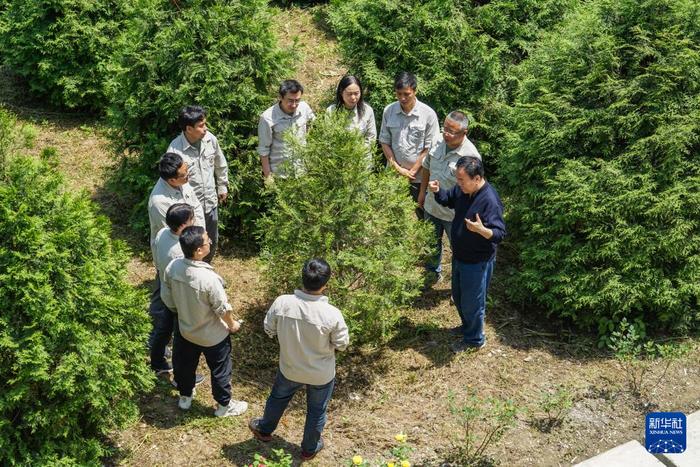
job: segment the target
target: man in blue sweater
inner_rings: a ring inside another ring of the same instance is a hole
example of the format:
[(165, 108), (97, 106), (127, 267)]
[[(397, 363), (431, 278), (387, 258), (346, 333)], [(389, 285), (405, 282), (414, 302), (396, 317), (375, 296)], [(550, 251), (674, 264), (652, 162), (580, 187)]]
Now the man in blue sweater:
[(471, 156), (463, 156), (457, 161), (456, 168), (457, 185), (448, 191), (441, 189), (438, 180), (430, 181), (428, 186), (438, 204), (455, 209), (455, 215), (451, 228), (453, 256), (452, 281), (452, 295), (463, 325), (453, 329), (454, 333), (462, 336), (461, 340), (451, 345), (452, 352), (458, 353), (468, 349), (479, 349), (485, 345), (484, 322), (487, 292), (492, 274), (496, 255), (497, 245), (506, 235), (506, 228), (503, 216), (503, 205), (496, 191), (484, 178), (484, 168), (481, 160)]

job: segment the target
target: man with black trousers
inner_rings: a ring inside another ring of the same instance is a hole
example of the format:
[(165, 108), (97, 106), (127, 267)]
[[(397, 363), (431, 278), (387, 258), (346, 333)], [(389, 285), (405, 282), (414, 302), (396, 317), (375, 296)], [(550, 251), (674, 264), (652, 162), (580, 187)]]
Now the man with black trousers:
[(452, 296), (463, 324), (452, 331), (456, 334), (461, 335), (461, 339), (451, 345), (452, 352), (458, 353), (470, 349), (481, 349), (485, 344), (484, 323), (487, 294), (496, 257), (497, 245), (506, 236), (506, 228), (503, 216), (503, 206), (497, 191), (484, 179), (484, 168), (481, 160), (472, 156), (463, 156), (457, 161), (456, 168), (457, 185), (448, 191), (440, 188), (439, 180), (429, 181), (428, 187), (439, 204), (456, 210), (451, 229), (453, 256), (452, 279)]
[(188, 410), (194, 397), (195, 373), (201, 354), (205, 356), (206, 362), (211, 372), (212, 395), (219, 405), (214, 413), (217, 417), (236, 416), (246, 412), (248, 403), (231, 399), (231, 374), (232, 370), (230, 334), (237, 332), (240, 328), (240, 321), (233, 320), (232, 309), (225, 292), (223, 280), (204, 259), (210, 252), (210, 240), (204, 228), (199, 226), (189, 226), (182, 231), (179, 240), (184, 257), (173, 260), (166, 268), (161, 289), (161, 296), (164, 303), (177, 314), (178, 327), (175, 331), (173, 354), (175, 380), (180, 394), (179, 407), (184, 410)]

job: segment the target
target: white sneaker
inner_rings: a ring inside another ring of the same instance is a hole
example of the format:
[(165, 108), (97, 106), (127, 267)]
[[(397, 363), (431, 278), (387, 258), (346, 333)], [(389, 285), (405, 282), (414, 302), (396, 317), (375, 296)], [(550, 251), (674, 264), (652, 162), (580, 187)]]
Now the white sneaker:
[(248, 403), (244, 401), (231, 400), (227, 406), (224, 406), (218, 403), (218, 407), (213, 414), (218, 417), (237, 416), (241, 415), (246, 412), (248, 407)]
[(178, 404), (179, 408), (183, 410), (189, 410), (191, 406), (192, 400), (194, 398), (185, 396), (180, 396)]

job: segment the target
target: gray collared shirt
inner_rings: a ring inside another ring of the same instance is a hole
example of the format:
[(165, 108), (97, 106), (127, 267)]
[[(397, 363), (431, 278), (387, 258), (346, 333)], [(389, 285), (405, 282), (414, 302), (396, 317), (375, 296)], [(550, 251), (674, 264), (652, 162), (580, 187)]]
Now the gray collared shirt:
[(179, 241), (179, 236), (172, 232), (172, 230), (168, 227), (164, 227), (156, 235), (154, 243), (153, 255), (154, 263), (159, 275), (161, 284), (164, 278), (164, 273), (166, 268), (172, 260), (184, 257)]
[[(440, 184), (440, 188), (449, 191), (456, 185), (456, 164), (459, 158), (463, 156), (472, 156), (481, 160), (481, 156), (476, 148), (470, 140), (465, 137), (461, 145), (454, 149), (450, 149), (446, 144), (441, 135), (436, 144), (424, 159), (422, 165), (426, 169), (430, 171), (429, 181), (438, 180)], [(451, 222), (454, 218), (454, 210), (441, 205), (436, 202), (434, 196), (426, 196), (424, 206), (424, 210), (428, 213), (437, 218)]]
[(312, 295), (296, 289), (293, 295), (280, 295), (272, 304), (264, 320), (264, 330), (271, 337), (278, 336), (280, 348), (279, 366), (282, 373), (287, 379), (303, 384), (322, 385), (331, 381), (335, 375), (335, 350), (343, 350), (349, 345), (349, 331), (340, 310), (328, 303), (328, 298), (322, 295)]
[[(361, 118), (359, 115), (357, 106), (352, 109), (352, 118), (348, 126), (348, 129), (357, 129), (364, 138), (368, 147), (372, 147), (376, 141), (377, 137), (376, 123), (373, 109), (367, 104), (367, 103), (363, 103), (363, 114)], [(336, 105), (332, 103), (326, 110), (327, 113), (331, 113), (336, 110)]]
[(284, 138), (284, 133), (291, 128), (292, 133), (304, 143), (309, 123), (316, 117), (307, 103), (301, 101), (293, 115), (289, 115), (282, 110), (278, 102), (263, 112), (259, 120), (258, 131), (259, 142), (257, 151), (260, 156), (268, 156), (272, 173), (276, 175), (284, 175), (281, 165), (288, 155)]
[[(439, 124), (435, 111), (427, 105), (416, 99), (414, 107), (408, 114), (403, 111), (398, 101), (386, 106), (383, 113), (381, 128), (378, 140), (380, 143), (389, 145), (394, 153), (397, 163), (402, 167), (409, 169), (416, 163), (421, 152), (426, 148), (430, 149), (439, 134)], [(420, 175), (411, 183), (421, 183)]]
[(215, 273), (211, 265), (201, 261), (197, 261), (184, 258), (175, 259), (166, 267), (160, 289), (161, 297), (165, 305), (177, 315), (180, 334), (191, 343), (205, 347), (211, 347), (223, 341), (229, 334), (228, 329), (222, 320), (223, 315), (232, 309), (225, 292), (223, 279)]
[(200, 142), (199, 149), (191, 145), (183, 133), (174, 139), (170, 144), (167, 151), (179, 154), (188, 165), (189, 181), (202, 205), (204, 212), (208, 213), (218, 206), (218, 194), (228, 193), (228, 164), (216, 137), (208, 131)]
[(152, 254), (154, 251), (154, 243), (156, 235), (162, 228), (167, 226), (165, 219), (169, 207), (177, 203), (184, 203), (188, 204), (194, 208), (195, 214), (194, 224), (200, 226), (205, 227), (205, 221), (204, 214), (200, 202), (191, 186), (187, 183), (178, 188), (174, 188), (160, 177), (149, 195), (148, 210), (150, 226), (150, 243)]

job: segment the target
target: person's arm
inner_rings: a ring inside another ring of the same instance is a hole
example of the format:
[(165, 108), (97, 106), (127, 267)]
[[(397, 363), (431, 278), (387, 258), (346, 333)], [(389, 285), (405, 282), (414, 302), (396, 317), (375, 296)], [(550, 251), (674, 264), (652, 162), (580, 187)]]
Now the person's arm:
[(277, 309), (278, 299), (276, 299), (271, 306), (265, 316), (264, 321), (264, 330), (267, 335), (271, 338), (275, 337), (277, 333)]
[(331, 332), (330, 337), (331, 343), (336, 350), (341, 351), (345, 350), (348, 346), (350, 341), (349, 336), (349, 331), (347, 326), (342, 316), (341, 315), (336, 325)]
[(215, 152), (214, 169), (215, 181), (219, 203), (225, 203), (228, 195), (228, 163), (219, 144), (217, 139), (214, 136), (213, 140)]
[(424, 208), (425, 199), (429, 180), (430, 176), (430, 171), (423, 166), (423, 176), (421, 182), (417, 201), (420, 207)]
[(236, 333), (240, 328), (240, 322), (234, 320), (232, 314), (233, 308), (228, 301), (223, 285), (222, 280), (218, 277), (210, 283), (207, 290), (210, 308), (214, 314), (220, 318), (227, 327), (230, 333)]
[(182, 186), (183, 193), (183, 197), (186, 190), (188, 195), (185, 197), (193, 208), (195, 217), (194, 221), (194, 225), (206, 227), (206, 223), (205, 218), (204, 211), (200, 201), (194, 192), (193, 188), (187, 183)]
[(467, 229), (478, 234), (494, 243), (501, 243), (506, 234), (505, 222), (503, 218), (502, 207), (498, 204), (488, 204), (484, 210), (484, 221), (477, 212), (474, 222), (468, 219), (464, 220)]
[(271, 150), (273, 137), (271, 123), (266, 120), (262, 115), (259, 120), (258, 131), (258, 135), (259, 141), (257, 151), (260, 156), (263, 175), (264, 178), (268, 178), (271, 174), (271, 168), (269, 159), (269, 155)]
[(368, 105), (365, 104), (365, 110), (368, 116), (367, 121), (367, 127), (365, 135), (365, 139), (369, 147), (373, 147), (377, 139), (376, 121), (373, 109)]
[(433, 180), (428, 183), (428, 188), (434, 195), (436, 202), (441, 205), (454, 209), (456, 203), (456, 199), (458, 195), (458, 191), (460, 190), (459, 186), (457, 185), (448, 191), (441, 188), (438, 180)]
[(168, 309), (176, 313), (176, 307), (172, 295), (170, 276), (170, 265), (168, 265), (165, 270), (164, 274), (162, 274), (162, 278), (160, 286), (160, 293), (161, 299)]

